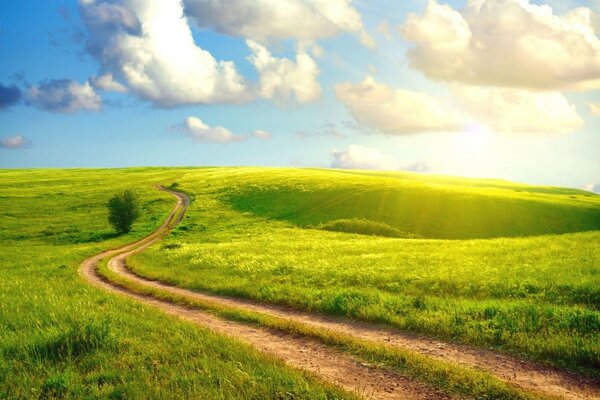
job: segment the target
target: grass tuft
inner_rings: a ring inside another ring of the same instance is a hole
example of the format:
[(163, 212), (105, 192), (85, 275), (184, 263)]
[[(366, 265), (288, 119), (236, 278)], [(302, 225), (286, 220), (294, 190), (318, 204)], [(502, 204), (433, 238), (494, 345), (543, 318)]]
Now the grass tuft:
[(112, 331), (112, 324), (108, 319), (98, 321), (72, 322), (66, 330), (34, 346), (31, 350), (32, 354), (42, 359), (46, 359), (56, 361), (77, 360), (98, 350), (114, 351), (119, 347)]

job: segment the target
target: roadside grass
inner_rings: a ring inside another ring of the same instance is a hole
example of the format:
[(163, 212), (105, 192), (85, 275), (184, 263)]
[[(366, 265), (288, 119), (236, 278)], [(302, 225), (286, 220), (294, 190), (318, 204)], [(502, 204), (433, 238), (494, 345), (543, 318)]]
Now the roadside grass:
[(220, 317), (315, 339), (325, 344), (334, 346), (359, 358), (364, 362), (398, 372), (451, 395), (457, 395), (462, 398), (524, 399), (545, 399), (545, 396), (529, 393), (501, 381), (490, 374), (447, 362), (432, 359), (414, 352), (358, 339), (348, 335), (311, 327), (301, 323), (253, 311), (218, 304), (171, 293), (132, 281), (110, 270), (107, 265), (108, 257), (98, 264), (98, 273), (110, 282), (139, 294), (208, 312)]
[[(286, 367), (279, 361), (258, 353), (249, 347), (164, 315), (151, 308), (89, 286), (78, 274), (78, 267), (84, 259), (109, 248), (114, 248), (141, 238), (160, 225), (173, 206), (173, 196), (156, 190), (152, 185), (178, 178), (192, 170), (157, 168), (137, 168), (120, 170), (0, 170), (0, 319), (0, 399), (94, 399), (180, 399), (199, 398), (222, 399), (280, 399), (287, 398), (332, 399), (355, 398), (349, 394), (324, 384), (305, 374)], [(140, 196), (142, 207), (141, 217), (129, 235), (113, 236), (107, 221), (105, 202), (112, 194), (126, 188), (134, 189)]]
[[(194, 194), (195, 199), (182, 222), (164, 242), (130, 258), (128, 263), (137, 274), (195, 290), (246, 298), (379, 323), (448, 340), (503, 350), (555, 366), (598, 377), (600, 368), (600, 248), (600, 233), (594, 219), (600, 207), (600, 197), (569, 189), (534, 187), (503, 182), (431, 177), (407, 174), (385, 175), (285, 169), (227, 168), (207, 168), (177, 179), (178, 187)], [(457, 224), (455, 230), (468, 229), (475, 233), (489, 213), (505, 212), (502, 221), (515, 221), (496, 226), (494, 234), (514, 228), (516, 233), (554, 230), (558, 233), (580, 229), (586, 232), (466, 240), (400, 239), (298, 228), (305, 223), (322, 223), (342, 217), (365, 218), (392, 226), (403, 218), (423, 221), (428, 209), (412, 215), (399, 207), (390, 222), (386, 219), (394, 208), (381, 198), (365, 213), (357, 206), (347, 207), (354, 192), (369, 193), (381, 186), (397, 194), (426, 189), (482, 200), (487, 208), (486, 198), (518, 203), (503, 210), (477, 208), (480, 220), (448, 216)], [(522, 214), (509, 214), (524, 204), (534, 211), (535, 218), (521, 220)], [(247, 203), (243, 208), (235, 201), (243, 197)]]

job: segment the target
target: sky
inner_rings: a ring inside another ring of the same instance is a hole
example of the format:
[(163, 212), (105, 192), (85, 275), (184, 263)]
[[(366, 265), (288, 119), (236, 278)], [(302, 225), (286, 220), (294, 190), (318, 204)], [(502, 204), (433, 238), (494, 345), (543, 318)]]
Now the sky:
[(421, 0), (392, 2), (383, 0), (136, 0), (24, 1), (1, 3), (0, 9), (0, 168), (243, 165), (379, 169), (506, 179), (527, 183), (576, 187), (600, 192), (600, 0)]

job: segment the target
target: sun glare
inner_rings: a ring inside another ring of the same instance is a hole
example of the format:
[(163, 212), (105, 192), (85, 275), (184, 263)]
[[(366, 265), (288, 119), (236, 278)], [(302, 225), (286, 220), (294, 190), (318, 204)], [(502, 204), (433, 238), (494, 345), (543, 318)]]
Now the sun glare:
[(467, 130), (456, 135), (454, 142), (455, 144), (455, 151), (460, 154), (468, 154), (472, 155), (481, 154), (486, 149), (489, 142), (490, 136), (488, 128), (482, 125), (470, 125)]

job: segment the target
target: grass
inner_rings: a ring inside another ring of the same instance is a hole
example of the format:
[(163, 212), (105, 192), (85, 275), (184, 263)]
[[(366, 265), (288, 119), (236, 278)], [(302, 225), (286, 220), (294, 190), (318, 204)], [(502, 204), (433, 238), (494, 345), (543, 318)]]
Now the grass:
[(418, 380), (451, 395), (470, 398), (516, 399), (544, 399), (544, 396), (534, 395), (500, 381), (490, 374), (439, 360), (435, 360), (408, 350), (381, 345), (343, 334), (311, 327), (297, 322), (267, 315), (261, 313), (190, 298), (170, 293), (148, 286), (134, 282), (110, 270), (107, 265), (108, 259), (100, 263), (98, 270), (101, 275), (112, 282), (140, 294), (209, 312), (223, 318), (316, 339), (321, 342), (338, 348), (352, 354), (368, 364), (380, 366)]
[[(128, 261), (139, 274), (190, 288), (387, 324), (397, 328), (484, 347), (491, 347), (597, 377), (600, 363), (600, 248), (591, 244), (600, 242), (599, 197), (576, 190), (527, 186), (492, 180), (471, 180), (399, 173), (247, 168), (140, 168), (120, 170), (0, 170), (0, 385), (0, 398), (303, 398), (314, 399), (352, 397), (287, 367), (238, 343), (168, 317), (148, 307), (90, 287), (76, 273), (84, 258), (142, 237), (163, 222), (173, 204), (173, 197), (152, 187), (159, 183), (188, 193), (193, 201), (182, 223), (166, 239)], [(314, 337), (363, 358), (401, 371), (442, 389), (468, 397), (509, 398), (529, 397), (483, 374), (420, 358), (412, 353), (392, 350), (254, 314), (222, 309), (214, 311), (230, 318)], [(142, 216), (129, 235), (115, 236), (107, 223), (105, 201), (113, 194), (129, 187), (141, 195)], [(422, 238), (395, 238), (395, 231)], [(335, 227), (334, 231), (313, 228)]]
[[(350, 395), (285, 366), (280, 362), (260, 354), (249, 347), (164, 315), (151, 308), (89, 286), (77, 273), (78, 265), (87, 257), (141, 238), (159, 225), (173, 206), (172, 196), (154, 189), (152, 185), (177, 179), (186, 171), (179, 169), (138, 169), (118, 170), (0, 170), (0, 340), (0, 399), (84, 399), (186, 399), (190, 398), (263, 399), (301, 398), (318, 399), (354, 398)], [(142, 215), (129, 235), (114, 236), (108, 224), (105, 203), (111, 194), (127, 188), (133, 189), (140, 195)]]
[[(233, 168), (217, 168), (194, 171), (176, 180), (180, 188), (196, 197), (182, 223), (165, 242), (131, 258), (130, 264), (138, 274), (193, 289), (252, 299), (391, 325), (398, 328), (459, 342), (500, 349), (563, 368), (598, 376), (600, 361), (600, 248), (589, 244), (600, 242), (599, 222), (600, 198), (577, 190), (527, 186), (498, 181), (456, 179), (408, 174), (381, 174), (312, 170)], [(404, 232), (420, 235), (426, 239), (402, 239), (301, 228), (343, 219), (363, 219), (381, 223)]]
[(299, 227), (312, 226), (336, 220), (357, 218), (384, 223), (401, 231), (415, 234), (427, 238), (460, 239), (524, 236), (600, 230), (600, 210), (597, 197), (580, 190), (519, 185), (508, 182), (420, 176), (407, 173), (372, 174), (355, 172), (307, 170), (300, 171), (272, 170), (264, 173), (248, 174), (243, 181), (230, 180), (221, 193), (228, 203), (241, 212), (248, 211), (267, 218), (288, 221)]

